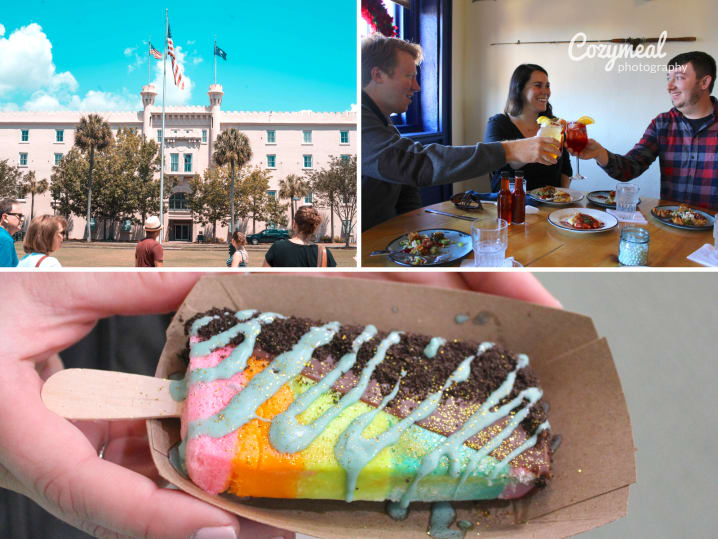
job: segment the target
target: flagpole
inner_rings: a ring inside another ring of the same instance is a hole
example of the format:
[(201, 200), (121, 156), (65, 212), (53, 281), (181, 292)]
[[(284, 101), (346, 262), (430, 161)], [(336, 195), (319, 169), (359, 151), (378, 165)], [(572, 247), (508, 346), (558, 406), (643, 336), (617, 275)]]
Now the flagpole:
[(214, 82), (216, 86), (216, 64), (217, 66), (216, 58), (217, 54), (216, 53), (217, 50), (216, 45), (216, 37), (215, 35), (214, 45), (214, 49), (213, 53), (214, 59)]
[(150, 84), (151, 80), (151, 38), (148, 38), (148, 85)]
[[(163, 66), (163, 87), (162, 110), (162, 131), (161, 154), (161, 167), (160, 190), (160, 209), (159, 214), (160, 224), (163, 225), (163, 207), (164, 181), (165, 141), (165, 112), (166, 90), (166, 69), (167, 47), (168, 8), (166, 9), (165, 30)], [(159, 242), (162, 243), (162, 234), (160, 231), (159, 238)]]

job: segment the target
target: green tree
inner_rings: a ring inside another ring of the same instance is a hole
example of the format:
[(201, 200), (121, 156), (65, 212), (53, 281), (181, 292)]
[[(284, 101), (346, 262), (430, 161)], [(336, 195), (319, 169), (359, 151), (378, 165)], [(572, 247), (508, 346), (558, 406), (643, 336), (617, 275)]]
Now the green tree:
[(267, 204), (269, 198), (267, 192), (271, 175), (269, 170), (259, 167), (255, 167), (250, 170), (245, 175), (242, 181), (241, 194), (243, 205), (246, 209), (246, 214), (251, 215), (252, 221), (252, 233), (256, 233), (256, 221), (267, 221)]
[(204, 225), (212, 225), (212, 234), (215, 239), (217, 221), (224, 223), (229, 214), (229, 200), (227, 195), (229, 178), (225, 167), (218, 167), (205, 170), (203, 177), (196, 175), (190, 180), (190, 192), (187, 197), (187, 205), (197, 219)]
[(311, 188), (306, 180), (294, 174), (290, 174), (284, 179), (279, 182), (280, 189), (278, 194), (280, 199), (289, 199), (291, 203), (291, 210), (292, 228), (294, 223), (294, 215), (296, 211), (296, 200), (303, 196), (308, 196), (311, 192)]
[(74, 145), (89, 154), (89, 168), (87, 186), (87, 241), (91, 243), (91, 227), (90, 223), (91, 217), (92, 189), (92, 176), (96, 149), (99, 153), (112, 144), (113, 138), (112, 132), (109, 123), (96, 114), (90, 114), (82, 117), (75, 134), (75, 140)]
[[(121, 154), (125, 156), (125, 161), (135, 180), (133, 192), (135, 211), (140, 217), (138, 225), (144, 223), (148, 215), (158, 213), (157, 203), (160, 196), (160, 182), (157, 174), (160, 170), (160, 157), (159, 152), (160, 146), (153, 140), (141, 136), (134, 128), (124, 133), (121, 145), (123, 149)], [(176, 179), (165, 176), (165, 185), (169, 193), (176, 184)], [(133, 218), (133, 222), (138, 223), (137, 219)]]
[(85, 156), (76, 148), (72, 148), (62, 159), (59, 164), (53, 167), (51, 177), (50, 191), (56, 208), (59, 214), (66, 216), (74, 215), (81, 216), (87, 205), (87, 183), (89, 164)]
[(235, 205), (235, 168), (240, 169), (252, 158), (252, 152), (248, 137), (235, 128), (231, 128), (219, 134), (215, 145), (214, 160), (220, 166), (230, 164), (230, 176), (231, 180), (230, 193), (230, 222), (228, 240), (230, 242), (236, 220)]
[(349, 247), (350, 238), (354, 225), (357, 213), (357, 161), (356, 156), (352, 156), (348, 159), (331, 156), (328, 167), (321, 169), (312, 176), (311, 188), (313, 192), (332, 204), (332, 207), (343, 222), (342, 232), (345, 237), (345, 246)]
[(265, 213), (267, 222), (273, 224), (279, 228), (286, 228), (288, 223), (288, 219), (286, 214), (289, 207), (288, 203), (281, 204), (276, 198), (268, 196), (266, 207), (266, 213)]
[(35, 195), (39, 195), (45, 193), (49, 187), (48, 179), (37, 180), (34, 171), (28, 171), (23, 177), (20, 183), (19, 192), (20, 196), (24, 198), (30, 193), (31, 199), (31, 214), (30, 219), (34, 219), (34, 201)]
[(10, 164), (8, 159), (0, 160), (0, 199), (9, 198), (18, 198), (19, 184), (22, 177), (22, 173), (19, 167)]

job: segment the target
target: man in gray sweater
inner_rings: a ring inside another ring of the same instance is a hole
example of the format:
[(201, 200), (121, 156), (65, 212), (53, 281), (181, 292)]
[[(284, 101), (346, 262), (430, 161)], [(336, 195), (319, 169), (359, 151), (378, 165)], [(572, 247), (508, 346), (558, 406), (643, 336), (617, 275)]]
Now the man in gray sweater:
[(389, 119), (390, 114), (406, 112), (411, 102), (413, 94), (420, 90), (416, 77), (416, 67), (422, 60), (421, 46), (396, 38), (387, 38), (377, 33), (362, 40), (362, 231), (366, 230), (399, 214), (422, 207), (418, 188), (467, 180), (500, 168), (508, 162), (517, 168), (526, 163), (554, 164), (557, 160), (552, 156), (560, 153), (557, 143), (552, 138), (540, 137), (467, 146), (446, 146), (438, 144), (423, 145), (399, 134)]

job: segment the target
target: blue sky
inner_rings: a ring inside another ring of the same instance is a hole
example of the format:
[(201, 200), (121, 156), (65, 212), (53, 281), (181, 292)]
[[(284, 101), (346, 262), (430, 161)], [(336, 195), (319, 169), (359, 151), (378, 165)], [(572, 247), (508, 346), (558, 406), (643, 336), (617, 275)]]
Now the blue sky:
[[(283, 0), (264, 2), (241, 0), (212, 2), (204, 1), (159, 3), (131, 0), (109, 3), (90, 1), (25, 0), (21, 2), (4, 2), (0, 14), (0, 110), (136, 110), (141, 109), (139, 91), (148, 80), (147, 40), (162, 52), (164, 35), (164, 9), (168, 6), (173, 38), (186, 80), (185, 91), (181, 93), (174, 85), (168, 63), (167, 105), (208, 105), (207, 89), (214, 80), (213, 45), (215, 34), (218, 46), (227, 52), (227, 61), (217, 58), (217, 80), (224, 88), (222, 110), (284, 110), (345, 111), (355, 107), (357, 100), (356, 70), (356, 46), (357, 10), (354, 1), (314, 0), (306, 2)], [(161, 61), (151, 59), (151, 78), (160, 92), (157, 103), (161, 101)]]

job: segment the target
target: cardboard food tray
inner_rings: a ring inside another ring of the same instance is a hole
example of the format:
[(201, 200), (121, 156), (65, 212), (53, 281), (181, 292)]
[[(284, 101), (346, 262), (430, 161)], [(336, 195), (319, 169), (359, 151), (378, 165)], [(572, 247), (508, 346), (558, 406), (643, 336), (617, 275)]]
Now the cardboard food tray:
[[(443, 337), (496, 342), (516, 353), (527, 353), (543, 387), (553, 434), (560, 434), (563, 440), (553, 459), (553, 477), (548, 486), (518, 501), (454, 502), (458, 520), (467, 520), (475, 526), (469, 535), (478, 533), (486, 537), (561, 537), (577, 534), (616, 520), (627, 513), (629, 485), (636, 481), (633, 435), (624, 396), (606, 339), (599, 339), (589, 317), (486, 294), (374, 280), (267, 274), (251, 275), (214, 275), (203, 277), (186, 298), (167, 331), (167, 341), (155, 374), (161, 378), (186, 369), (180, 355), (187, 345), (182, 323), (195, 314), (213, 307), (266, 310), (327, 321), (337, 320), (344, 324), (373, 324), (382, 331), (396, 329)], [(179, 441), (179, 419), (166, 419), (147, 421), (153, 459), (162, 477), (191, 495), (242, 516), (279, 527), (319, 537), (348, 538), (405, 538), (426, 536), (430, 512), (429, 504), (411, 504), (408, 519), (396, 522), (385, 513), (383, 503), (304, 500), (252, 499), (209, 495), (175, 470), (168, 459), (169, 449)], [(465, 322), (457, 321), (457, 315), (469, 316)]]

